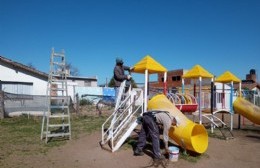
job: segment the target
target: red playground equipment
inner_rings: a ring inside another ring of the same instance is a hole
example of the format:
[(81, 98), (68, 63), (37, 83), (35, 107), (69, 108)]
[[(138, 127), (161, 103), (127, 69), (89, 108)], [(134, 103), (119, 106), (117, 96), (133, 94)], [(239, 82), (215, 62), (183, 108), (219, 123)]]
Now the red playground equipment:
[(167, 96), (167, 97), (181, 112), (186, 113), (191, 113), (196, 112), (198, 108), (198, 104), (196, 99), (193, 95), (185, 93), (186, 94), (174, 93), (176, 94), (172, 93), (168, 93)]

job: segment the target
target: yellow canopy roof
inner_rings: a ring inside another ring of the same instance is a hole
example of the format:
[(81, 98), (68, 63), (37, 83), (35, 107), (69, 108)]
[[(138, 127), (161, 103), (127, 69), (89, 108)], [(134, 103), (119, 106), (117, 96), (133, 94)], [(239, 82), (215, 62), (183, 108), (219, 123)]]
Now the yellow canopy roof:
[(206, 70), (201, 66), (199, 65), (195, 65), (194, 67), (185, 74), (184, 73), (183, 78), (200, 78), (198, 77), (207, 78), (213, 78), (213, 75)]
[(140, 61), (134, 65), (134, 67), (133, 72), (140, 73), (145, 73), (145, 69), (146, 71), (147, 69), (150, 74), (153, 73), (167, 72), (167, 69), (161, 65), (161, 64), (156, 61), (149, 55), (146, 56)]
[(224, 72), (222, 75), (221, 75), (218, 77), (217, 78), (215, 81), (215, 82), (228, 83), (232, 82), (232, 81), (236, 83), (240, 83), (241, 81), (241, 80), (229, 71)]

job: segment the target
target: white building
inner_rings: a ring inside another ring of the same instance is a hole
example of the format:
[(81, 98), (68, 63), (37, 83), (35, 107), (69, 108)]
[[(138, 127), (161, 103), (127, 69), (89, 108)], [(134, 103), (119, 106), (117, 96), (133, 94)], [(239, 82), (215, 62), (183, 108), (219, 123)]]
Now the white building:
[[(9, 93), (19, 94), (36, 95), (46, 95), (47, 84), (48, 78), (48, 74), (35, 69), (17, 62), (13, 61), (2, 56), (0, 56), (0, 90), (2, 90)], [(67, 78), (68, 82), (68, 87), (69, 97), (70, 95), (73, 101), (75, 94), (74, 90), (75, 86), (87, 86), (96, 87), (97, 85), (97, 77), (84, 77), (74, 76), (70, 76)]]

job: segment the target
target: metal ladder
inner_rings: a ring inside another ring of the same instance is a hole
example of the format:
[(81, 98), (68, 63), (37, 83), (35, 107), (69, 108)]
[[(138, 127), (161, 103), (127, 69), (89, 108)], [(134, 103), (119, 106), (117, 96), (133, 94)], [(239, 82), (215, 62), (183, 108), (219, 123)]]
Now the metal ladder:
[(214, 128), (218, 128), (222, 135), (225, 140), (232, 139), (234, 139), (234, 136), (230, 129), (227, 125), (227, 124), (223, 122), (220, 118), (217, 117), (213, 114), (206, 114), (202, 115), (202, 116), (208, 119), (211, 123), (211, 133), (213, 133), (214, 129)]
[[(109, 116), (102, 126), (102, 137), (101, 146), (105, 149), (106, 149), (103, 145), (108, 144), (112, 152), (114, 152), (120, 148), (120, 147), (130, 135), (139, 123), (139, 118), (143, 113), (143, 93), (141, 89), (134, 90), (130, 87), (126, 93), (125, 92), (125, 82), (122, 82), (120, 87), (119, 90), (118, 96), (115, 108), (115, 110), (111, 116)], [(140, 96), (141, 100), (138, 105), (136, 101)]]
[(49, 73), (46, 93), (47, 101), (47, 110), (44, 112), (42, 121), (41, 136), (42, 141), (45, 137), (46, 144), (50, 138), (57, 137), (67, 138), (71, 139), (71, 133), (70, 112), (69, 108), (70, 100), (68, 94), (67, 80), (68, 72), (66, 69), (65, 54), (63, 50), (59, 53), (56, 53), (53, 47), (50, 60), (50, 69)]

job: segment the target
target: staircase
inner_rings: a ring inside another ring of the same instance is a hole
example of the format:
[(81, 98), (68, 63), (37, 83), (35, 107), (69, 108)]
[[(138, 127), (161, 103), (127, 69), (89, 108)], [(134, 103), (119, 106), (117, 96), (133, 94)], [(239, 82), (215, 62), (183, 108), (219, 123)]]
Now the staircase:
[(211, 123), (211, 133), (213, 133), (214, 128), (218, 128), (221, 133), (222, 136), (225, 140), (232, 139), (234, 138), (233, 133), (232, 133), (230, 128), (228, 127), (226, 123), (225, 123), (219, 118), (212, 114), (203, 114), (202, 116), (209, 120)]
[(46, 96), (47, 98), (47, 111), (44, 111), (42, 122), (41, 135), (41, 140), (45, 139), (46, 144), (50, 138), (56, 137), (67, 138), (71, 139), (71, 132), (70, 113), (69, 108), (70, 100), (68, 95), (67, 80), (68, 72), (66, 69), (65, 55), (64, 51), (57, 53), (52, 49), (50, 61), (50, 68), (47, 86)]
[[(103, 148), (106, 144), (108, 144), (112, 152), (114, 152), (119, 149), (124, 142), (128, 138), (139, 123), (139, 117), (142, 116), (143, 112), (143, 93), (141, 89), (133, 89), (132, 90), (131, 85), (126, 92), (125, 88), (125, 82), (126, 81), (122, 82), (120, 87), (119, 90), (116, 102), (115, 109), (112, 115), (108, 117), (106, 121), (103, 123), (102, 128), (102, 139), (101, 144)], [(138, 97), (141, 102), (137, 103), (137, 102)]]

